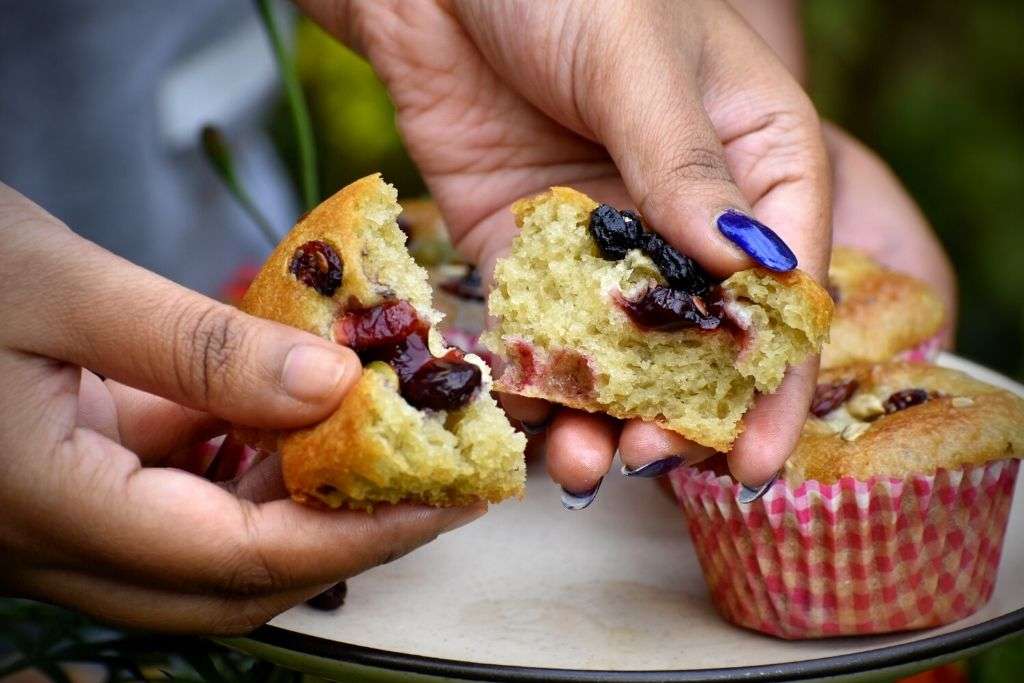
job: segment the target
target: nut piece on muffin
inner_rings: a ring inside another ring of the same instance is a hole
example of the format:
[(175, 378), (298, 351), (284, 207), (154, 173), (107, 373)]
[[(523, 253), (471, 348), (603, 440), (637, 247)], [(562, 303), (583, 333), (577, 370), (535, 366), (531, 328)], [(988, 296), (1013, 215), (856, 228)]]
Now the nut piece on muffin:
[(828, 342), (821, 351), (821, 365), (823, 369), (837, 367), (857, 362), (882, 362), (907, 354), (909, 360), (928, 360), (938, 349), (937, 336), (946, 320), (942, 302), (927, 284), (910, 276), (887, 269), (865, 254), (851, 248), (837, 247), (833, 251), (829, 271), (829, 290), (836, 304)]
[(877, 365), (861, 364), (822, 371), (808, 418), (798, 445), (785, 466), (784, 479), (795, 484), (807, 479), (832, 484), (845, 475), (862, 480), (878, 475), (904, 477), (913, 474), (932, 474), (938, 469), (955, 469), (1024, 453), (1024, 399), (951, 369), (915, 363), (893, 363)]
[(352, 183), (302, 217), (267, 260), (240, 304), (245, 312), (296, 327), (355, 349), (364, 363), (362, 376), (334, 414), (310, 428), (270, 433), (239, 428), (238, 434), (251, 445), (280, 452), (286, 487), (296, 501), (333, 507), (372, 508), (374, 503), (407, 501), (443, 506), (522, 496), (525, 481), (524, 436), (515, 432), (490, 394), (491, 382), (488, 366), (477, 357), (446, 345), (434, 327), (442, 315), (432, 308), (426, 272), (415, 263), (404, 246), (406, 237), (396, 221), (401, 210), (394, 189), (375, 174)]
[(570, 188), (556, 187), (543, 194), (516, 203), (512, 209), (521, 230), (508, 257), (498, 262), (488, 308), (498, 324), (484, 336), (484, 343), (507, 363), (496, 386), (500, 391), (541, 398), (583, 410), (656, 422), (698, 443), (727, 451), (741, 431), (741, 419), (758, 391), (771, 392), (777, 388), (787, 367), (818, 351), (826, 338), (833, 304), (827, 292), (801, 270), (779, 273), (757, 268), (738, 272), (721, 283), (713, 281), (697, 264), (645, 228), (639, 215), (600, 204)]

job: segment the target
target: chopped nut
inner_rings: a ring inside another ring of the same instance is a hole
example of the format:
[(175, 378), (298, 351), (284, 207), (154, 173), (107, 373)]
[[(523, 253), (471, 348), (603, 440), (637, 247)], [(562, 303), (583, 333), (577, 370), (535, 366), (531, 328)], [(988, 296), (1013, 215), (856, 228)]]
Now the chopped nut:
[(847, 404), (847, 408), (852, 416), (865, 421), (870, 421), (884, 414), (885, 410), (884, 406), (879, 398), (873, 394), (867, 393), (862, 393), (852, 398)]
[(963, 408), (971, 406), (974, 404), (974, 400), (969, 397), (958, 397), (960, 396), (952, 398), (951, 405), (955, 408)]
[(871, 425), (865, 422), (857, 422), (849, 425), (844, 429), (841, 435), (842, 439), (849, 442), (855, 441), (867, 431)]

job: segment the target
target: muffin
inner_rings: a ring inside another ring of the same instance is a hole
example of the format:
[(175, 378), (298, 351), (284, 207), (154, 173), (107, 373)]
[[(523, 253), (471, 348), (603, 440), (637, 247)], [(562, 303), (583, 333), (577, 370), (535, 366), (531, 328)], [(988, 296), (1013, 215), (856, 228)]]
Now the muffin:
[(432, 307), (426, 272), (414, 262), (404, 245), (406, 238), (396, 222), (400, 210), (394, 189), (375, 174), (351, 184), (301, 218), (272, 253), (243, 297), (240, 308), (248, 313), (290, 325), (353, 348), (364, 362), (363, 375), (332, 415), (310, 428), (272, 433), (239, 428), (238, 435), (250, 445), (280, 452), (285, 483), (294, 500), (333, 507), (370, 508), (376, 503), (407, 501), (442, 506), (521, 496), (525, 484), (524, 437), (514, 431), (490, 394), (491, 382), (488, 366), (476, 356), (446, 346), (435, 326), (442, 315)]
[(821, 368), (832, 368), (859, 362), (882, 362), (894, 359), (918, 361), (931, 360), (939, 349), (938, 335), (945, 322), (944, 306), (927, 284), (907, 275), (887, 269), (863, 253), (849, 248), (837, 247), (833, 251), (829, 271), (829, 291), (835, 302), (829, 341), (821, 351)]
[(484, 343), (507, 364), (496, 386), (500, 391), (545, 399), (579, 409), (656, 422), (696, 442), (724, 452), (741, 432), (741, 419), (758, 391), (770, 392), (777, 388), (787, 367), (818, 351), (826, 337), (833, 304), (827, 292), (802, 271), (779, 273), (761, 269), (744, 270), (719, 283), (656, 234), (644, 230), (640, 216), (599, 204), (573, 189), (557, 187), (541, 195), (515, 203), (513, 209), (520, 231), (507, 258), (498, 261), (488, 307), (497, 324), (484, 335)]
[(889, 632), (937, 626), (965, 617), (984, 605), (992, 594), (1021, 453), (1024, 449), (1024, 400), (954, 370), (919, 364), (858, 365), (824, 371), (800, 442), (780, 476), (764, 497), (747, 506), (736, 502), (739, 485), (712, 466), (678, 469), (670, 475), (714, 602), (724, 618), (738, 625), (789, 639)]

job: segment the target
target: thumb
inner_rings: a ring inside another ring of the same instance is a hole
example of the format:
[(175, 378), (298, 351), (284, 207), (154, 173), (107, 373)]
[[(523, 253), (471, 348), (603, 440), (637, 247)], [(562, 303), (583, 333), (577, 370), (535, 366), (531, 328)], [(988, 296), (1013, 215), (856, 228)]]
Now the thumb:
[(120, 382), (240, 424), (270, 428), (298, 427), (329, 415), (361, 373), (361, 364), (353, 351), (302, 331), (253, 317), (180, 286), (120, 258), (78, 236), (13, 190), (0, 187), (0, 204), (16, 206), (26, 228), (8, 231), (4, 249), (0, 251), (0, 270), (19, 284), (0, 293), (0, 310), (5, 320), (0, 339), (4, 346), (85, 367)]

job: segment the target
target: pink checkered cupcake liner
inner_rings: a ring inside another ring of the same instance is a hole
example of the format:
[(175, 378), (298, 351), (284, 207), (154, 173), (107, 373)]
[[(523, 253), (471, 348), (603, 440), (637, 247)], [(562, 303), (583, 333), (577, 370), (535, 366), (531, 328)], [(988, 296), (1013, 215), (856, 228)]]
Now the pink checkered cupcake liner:
[(731, 623), (782, 638), (795, 639), (892, 632), (938, 626), (969, 616), (991, 599), (1020, 460), (1013, 458), (955, 470), (904, 478), (875, 477), (865, 482), (848, 477), (831, 486), (810, 480), (794, 488), (780, 479), (760, 501), (744, 506), (735, 500), (740, 486), (729, 477), (685, 467), (671, 472), (672, 487), (684, 512), (699, 561), (716, 607)]

